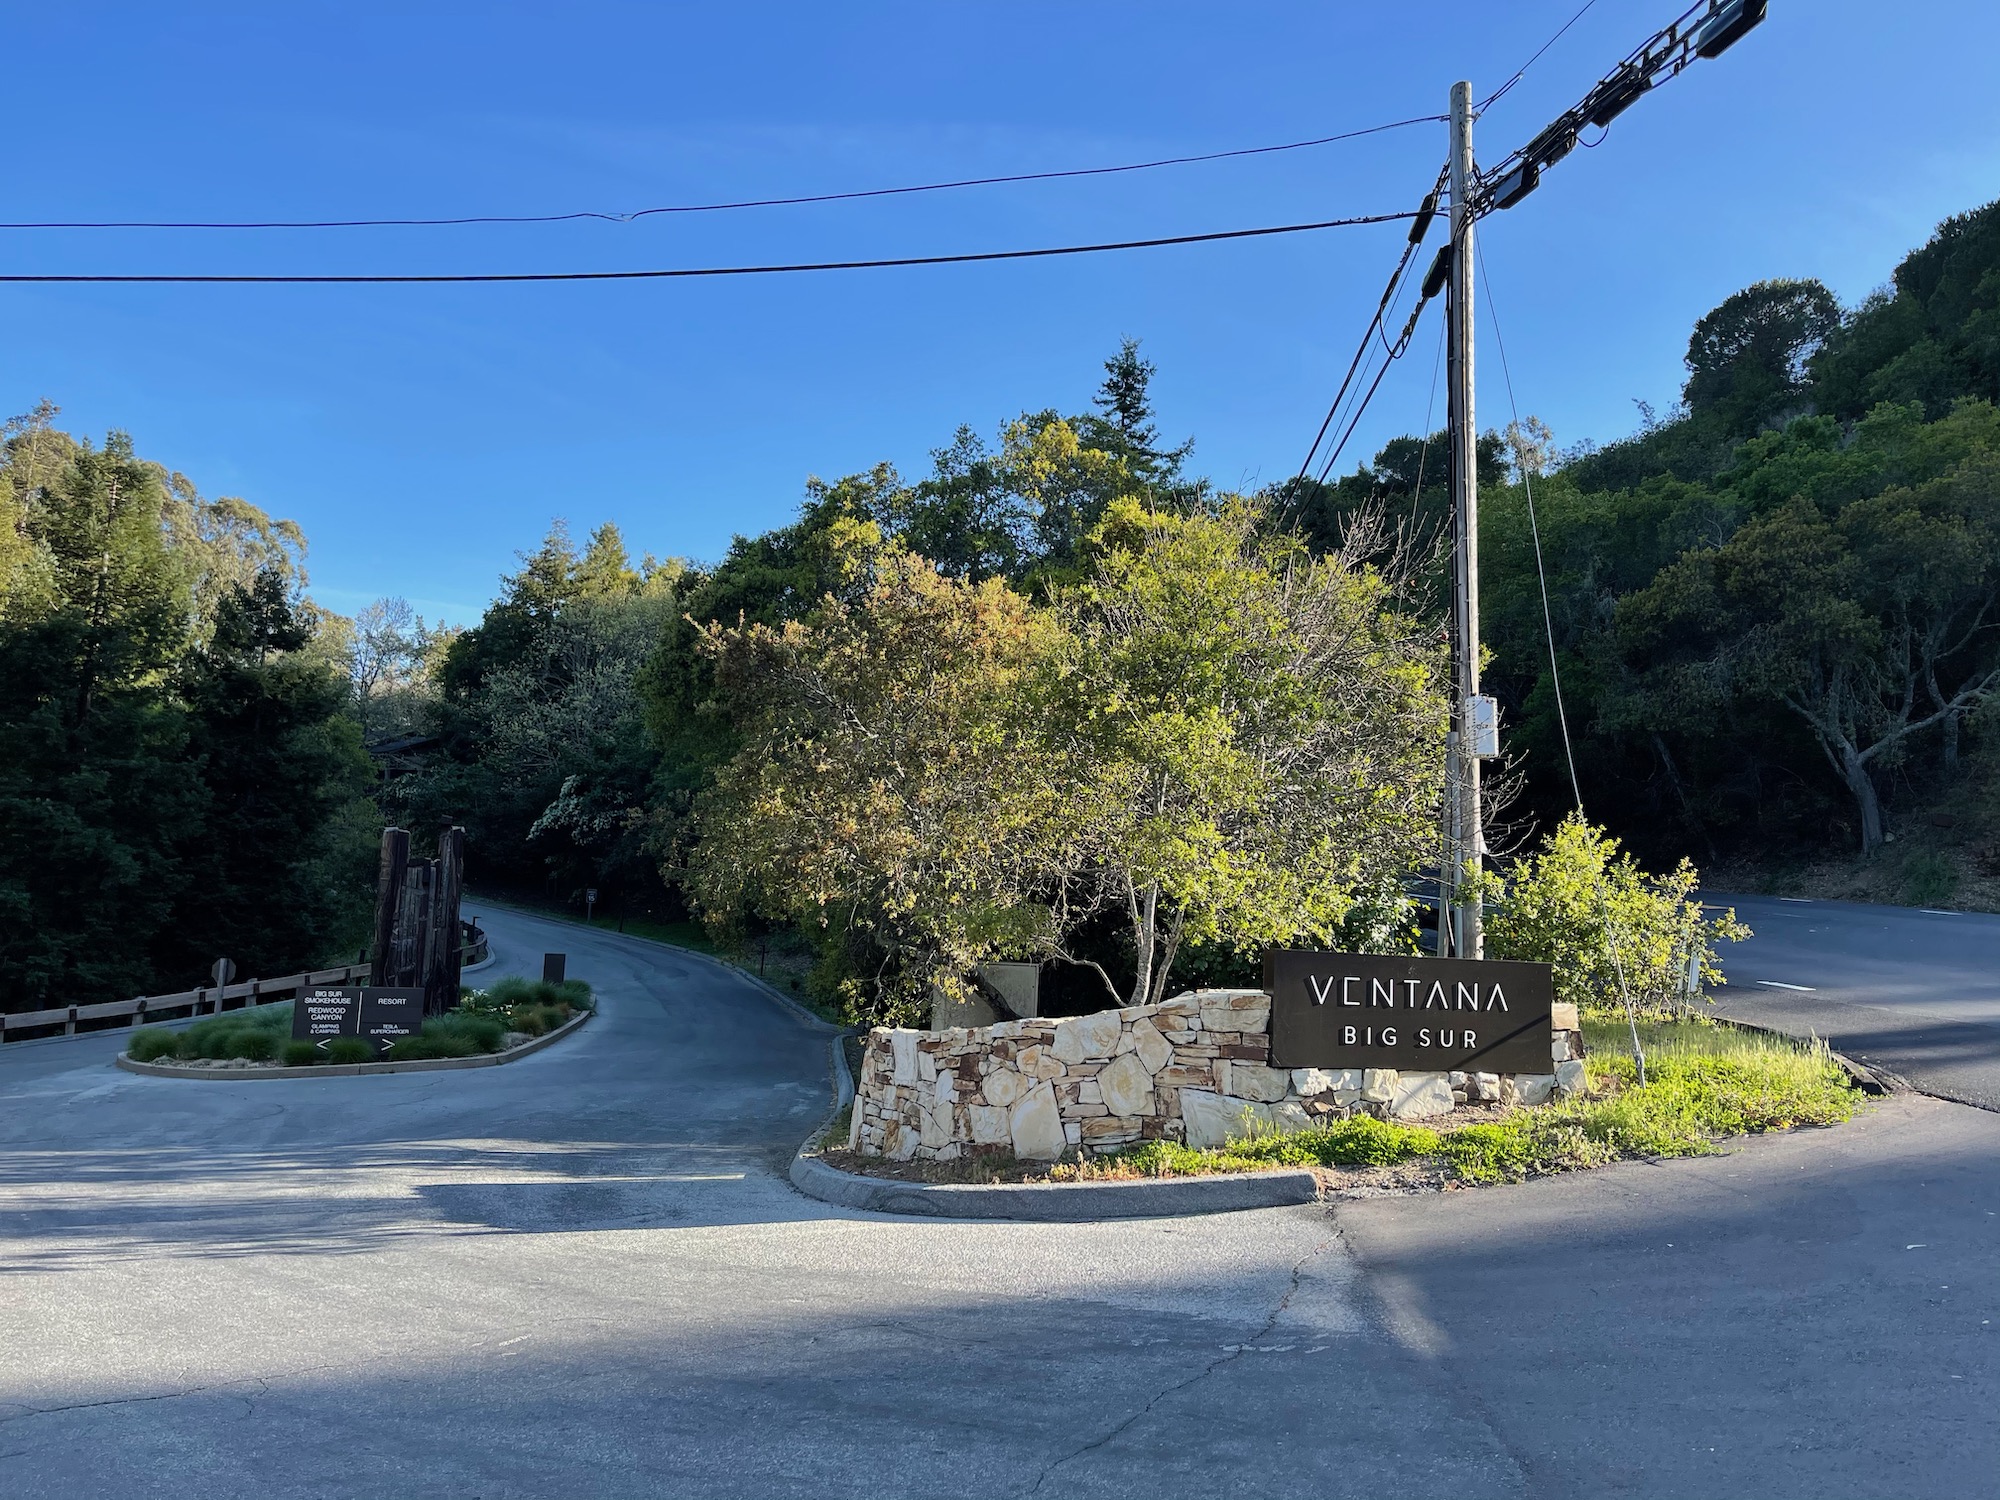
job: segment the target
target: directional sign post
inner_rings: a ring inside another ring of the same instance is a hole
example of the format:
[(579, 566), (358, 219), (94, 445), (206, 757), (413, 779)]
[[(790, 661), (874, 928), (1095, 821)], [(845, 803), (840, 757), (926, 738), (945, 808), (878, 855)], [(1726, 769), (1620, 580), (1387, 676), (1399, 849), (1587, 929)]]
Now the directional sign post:
[(368, 987), (357, 992), (360, 996), (358, 1034), (375, 1046), (378, 1054), (398, 1040), (421, 1034), (424, 1009), (424, 990), (420, 987)]
[(309, 1040), (323, 1048), (327, 1042), (337, 1037), (359, 1035), (362, 990), (351, 988), (302, 988), (294, 1005), (292, 1034), (294, 1039)]

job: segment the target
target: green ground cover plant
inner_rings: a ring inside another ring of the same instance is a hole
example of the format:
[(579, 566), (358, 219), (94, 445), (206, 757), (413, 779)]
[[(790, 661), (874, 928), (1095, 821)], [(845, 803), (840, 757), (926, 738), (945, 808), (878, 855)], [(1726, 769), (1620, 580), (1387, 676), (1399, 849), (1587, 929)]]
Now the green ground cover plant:
[(1063, 1180), (1171, 1176), (1254, 1171), (1284, 1166), (1383, 1167), (1429, 1161), (1446, 1166), (1463, 1182), (1488, 1183), (1601, 1165), (1624, 1156), (1668, 1157), (1708, 1154), (1720, 1139), (1767, 1130), (1841, 1123), (1853, 1116), (1860, 1097), (1823, 1043), (1803, 1044), (1698, 1020), (1652, 1021), (1641, 1027), (1649, 1081), (1641, 1088), (1631, 1058), (1610, 1049), (1629, 1040), (1620, 1025), (1587, 1022), (1585, 1046), (1603, 1048), (1591, 1057), (1592, 1086), (1588, 1095), (1537, 1109), (1518, 1109), (1496, 1121), (1437, 1130), (1355, 1115), (1316, 1130), (1231, 1141), (1224, 1149), (1199, 1151), (1173, 1142), (1151, 1142), (1091, 1161), (1061, 1164), (1051, 1175)]

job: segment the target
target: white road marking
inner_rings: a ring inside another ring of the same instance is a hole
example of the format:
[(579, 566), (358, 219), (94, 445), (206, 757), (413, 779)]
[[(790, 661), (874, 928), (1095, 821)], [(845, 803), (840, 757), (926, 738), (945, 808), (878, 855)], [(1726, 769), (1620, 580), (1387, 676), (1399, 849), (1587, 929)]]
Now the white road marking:
[(1798, 904), (1812, 904), (1812, 898), (1781, 898), (1777, 899), (1783, 902)]
[(1757, 982), (1761, 985), (1792, 991), (1811, 993), (1817, 991), (1812, 987), (1767, 980)]
[(1919, 911), (1925, 914), (1955, 916), (1962, 914), (1958, 912), (1925, 908), (1920, 908)]

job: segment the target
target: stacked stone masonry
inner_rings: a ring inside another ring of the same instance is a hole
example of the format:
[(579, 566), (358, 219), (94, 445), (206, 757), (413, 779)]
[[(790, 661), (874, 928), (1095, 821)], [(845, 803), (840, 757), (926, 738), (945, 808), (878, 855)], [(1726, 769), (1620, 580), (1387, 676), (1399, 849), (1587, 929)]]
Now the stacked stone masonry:
[(1165, 1002), (1065, 1019), (1027, 1019), (983, 1027), (929, 1031), (877, 1028), (869, 1034), (852, 1114), (848, 1148), (867, 1156), (945, 1161), (983, 1153), (1049, 1161), (1065, 1155), (1107, 1153), (1145, 1140), (1168, 1139), (1204, 1149), (1253, 1134), (1289, 1133), (1357, 1113), (1407, 1120), (1433, 1120), (1462, 1105), (1537, 1104), (1584, 1086), (1581, 1032), (1555, 1031), (1549, 1074), (1407, 1073), (1378, 1069), (1279, 1069), (1269, 1065), (1270, 996), (1260, 991), (1215, 990), (1185, 994)]

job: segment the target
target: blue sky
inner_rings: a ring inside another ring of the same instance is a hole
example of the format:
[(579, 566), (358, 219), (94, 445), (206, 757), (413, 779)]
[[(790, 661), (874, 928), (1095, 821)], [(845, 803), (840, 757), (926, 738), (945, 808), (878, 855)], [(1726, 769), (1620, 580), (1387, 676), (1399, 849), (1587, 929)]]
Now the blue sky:
[[(1197, 438), (1196, 466), (1230, 487), (1281, 478), (1301, 459), (1400, 241), (1395, 226), (1038, 263), (709, 282), (442, 288), (0, 287), (0, 409), (54, 398), (72, 431), (130, 430), (141, 452), (306, 527), (315, 595), (344, 611), (387, 593), (467, 623), (556, 515), (579, 532), (613, 518), (637, 551), (716, 558), (732, 537), (787, 521), (809, 473), (832, 477), (887, 458), (915, 476), (961, 421), (988, 433), (1022, 409), (1083, 407), (1121, 335), (1143, 338), (1165, 435)], [(1088, 165), (1294, 140), (1442, 109), (1454, 78), (1490, 92), (1572, 15), (1581, 0), (1394, 5), (1010, 4), (44, 6), (9, 13), (7, 219), (412, 216), (615, 209)], [(1857, 300), (1942, 217), (2000, 196), (2000, 123), (1989, 98), (2000, 8), (1956, 1), (1773, 0), (1765, 27), (1630, 110), (1598, 150), (1575, 152), (1522, 207), (1487, 221), (1483, 245), (1520, 400), (1567, 442), (1628, 432), (1636, 398), (1671, 405), (1691, 322), (1735, 289), (1770, 275), (1815, 275)], [(1112, 178), (611, 225), (250, 233), (0, 232), (0, 267), (15, 271), (425, 271), (595, 269), (932, 253), (1192, 232), (1412, 207), (1444, 157), (1442, 125), (1342, 145)], [(1672, 14), (1671, 3), (1601, 0), (1478, 125), (1480, 155), (1504, 156)], [(1436, 336), (1431, 326), (1383, 387), (1356, 450), (1423, 423)], [(1490, 351), (1481, 366), (1481, 420), (1505, 421), (1505, 393)]]

